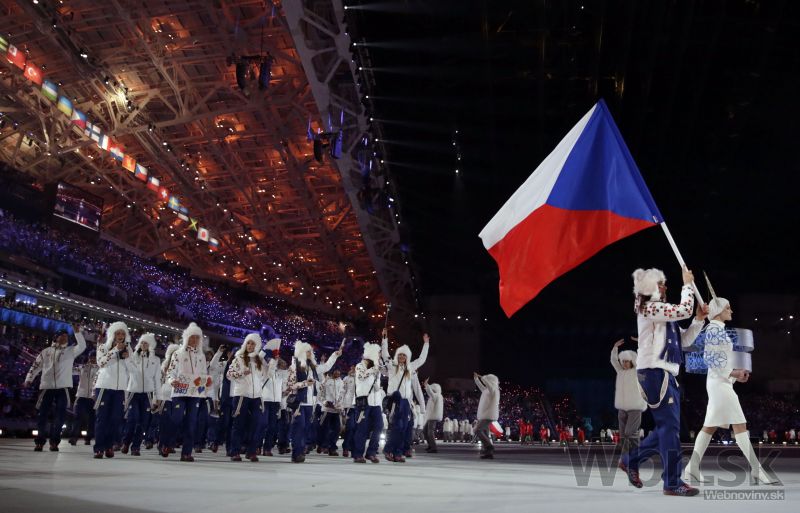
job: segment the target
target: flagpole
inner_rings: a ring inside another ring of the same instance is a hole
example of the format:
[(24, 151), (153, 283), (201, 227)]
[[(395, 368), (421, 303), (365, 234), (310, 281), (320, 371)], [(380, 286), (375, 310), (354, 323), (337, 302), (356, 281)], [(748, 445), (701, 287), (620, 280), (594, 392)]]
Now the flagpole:
[[(665, 222), (661, 222), (660, 225), (676, 257), (679, 263), (683, 269), (687, 268), (684, 260), (672, 236), (670, 231)], [(700, 304), (706, 304), (702, 297), (694, 281), (691, 283), (694, 293)]]

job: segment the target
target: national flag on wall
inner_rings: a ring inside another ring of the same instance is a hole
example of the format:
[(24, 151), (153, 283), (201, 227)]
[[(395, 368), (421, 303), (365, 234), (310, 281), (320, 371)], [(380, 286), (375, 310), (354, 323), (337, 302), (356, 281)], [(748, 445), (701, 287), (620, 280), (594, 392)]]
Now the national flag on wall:
[(162, 200), (167, 200), (169, 197), (169, 193), (166, 187), (161, 187), (159, 191), (159, 194)]
[(5, 52), (7, 53), (9, 45), (8, 41), (2, 36), (0, 36), (0, 52)]
[(135, 159), (131, 156), (129, 155), (125, 155), (122, 161), (122, 167), (127, 170), (131, 172), (135, 172), (136, 163)]
[(41, 91), (42, 95), (51, 101), (56, 103), (58, 96), (57, 88), (56, 84), (48, 80), (44, 80), (42, 84)]
[(6, 56), (8, 61), (16, 66), (23, 71), (25, 69), (26, 57), (25, 53), (13, 45), (9, 44), (7, 50)]
[(41, 86), (43, 79), (42, 70), (37, 66), (31, 62), (27, 62), (25, 68), (23, 76), (30, 81), (40, 86)]
[(188, 210), (185, 206), (181, 206), (180, 208), (180, 212), (184, 214), (188, 215)]
[(662, 222), (662, 217), (604, 102), (600, 100), (570, 131), (484, 228), (480, 234), (483, 244), (497, 263), (500, 276), (500, 304), (509, 317), (532, 299), (548, 284), (614, 242)]
[(169, 199), (168, 203), (168, 207), (173, 210), (178, 211), (180, 210), (180, 204), (178, 198), (174, 196), (170, 196)]
[(59, 97), (57, 105), (57, 109), (67, 116), (71, 117), (73, 111), (73, 107), (71, 101), (63, 95)]
[(189, 222), (189, 217), (184, 214), (180, 213), (177, 213), (177, 217), (181, 220), (185, 222)]
[(219, 248), (219, 242), (217, 239), (213, 238), (209, 238), (209, 248), (213, 251), (217, 251)]
[(189, 218), (189, 228), (196, 231), (198, 230), (197, 221), (197, 220), (193, 218)]
[(207, 229), (201, 227), (198, 229), (197, 238), (200, 240), (204, 241), (208, 241), (209, 239), (209, 233)]
[(114, 158), (118, 161), (123, 161), (125, 156), (124, 151), (120, 144), (116, 141), (111, 140), (109, 144), (109, 151), (113, 158)]
[(85, 129), (87, 123), (85, 114), (76, 109), (74, 109), (71, 116), (71, 123), (81, 128)]
[(137, 163), (135, 169), (135, 177), (140, 180), (146, 182), (148, 177), (148, 170), (143, 166)]
[(97, 139), (97, 145), (100, 149), (107, 150), (109, 149), (111, 142), (111, 141), (110, 137), (104, 134), (99, 134), (99, 136)]
[(160, 182), (156, 177), (150, 176), (148, 180), (147, 187), (147, 188), (156, 192), (160, 191), (159, 190)]

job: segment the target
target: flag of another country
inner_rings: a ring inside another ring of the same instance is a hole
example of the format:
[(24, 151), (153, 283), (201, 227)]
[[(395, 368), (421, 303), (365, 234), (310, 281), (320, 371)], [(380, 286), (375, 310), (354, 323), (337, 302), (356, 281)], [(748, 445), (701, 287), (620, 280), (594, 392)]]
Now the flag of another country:
[(113, 157), (118, 161), (123, 161), (125, 156), (124, 151), (120, 144), (116, 141), (110, 140), (109, 145), (109, 151)]
[(146, 182), (148, 177), (148, 170), (143, 166), (137, 163), (135, 169), (135, 177), (140, 180)]
[(173, 210), (178, 211), (180, 210), (180, 204), (178, 198), (174, 196), (170, 196), (169, 199), (168, 203), (168, 207)]
[(500, 304), (509, 317), (532, 299), (548, 284), (614, 242), (662, 222), (662, 217), (603, 100), (601, 100), (578, 122), (484, 228), (480, 234), (483, 244), (497, 263), (500, 277)]
[(71, 123), (79, 127), (80, 128), (85, 129), (87, 123), (85, 114), (78, 110), (74, 109), (71, 116)]
[(52, 102), (56, 102), (58, 97), (57, 88), (56, 84), (48, 80), (44, 80), (42, 84), (41, 92), (43, 96), (44, 96)]
[(177, 217), (181, 220), (185, 222), (189, 222), (189, 217), (184, 214), (180, 213), (177, 213)]
[(210, 250), (215, 251), (219, 250), (219, 243), (217, 239), (213, 238), (209, 238), (209, 244)]
[(73, 107), (71, 101), (63, 95), (59, 97), (57, 105), (57, 109), (67, 116), (71, 117), (73, 111)]
[(136, 165), (136, 161), (133, 157), (129, 155), (125, 155), (122, 161), (122, 167), (127, 170), (131, 172), (135, 172)]
[(13, 45), (9, 45), (7, 51), (6, 55), (8, 61), (16, 66), (23, 71), (25, 69), (26, 57), (23, 52)]
[(169, 193), (166, 187), (161, 187), (159, 191), (159, 194), (162, 200), (167, 200), (169, 197)]
[(43, 77), (41, 69), (33, 63), (29, 62), (25, 65), (24, 77), (34, 83), (41, 86), (42, 85)]
[(148, 180), (147, 187), (149, 189), (153, 190), (154, 192), (158, 192), (160, 187), (160, 182), (156, 177), (150, 176)]
[(97, 139), (97, 144), (99, 148), (105, 150), (109, 150), (110, 145), (111, 141), (110, 137), (104, 134), (99, 134), (99, 135)]
[(2, 36), (0, 36), (0, 51), (3, 52), (7, 52), (8, 50), (9, 44), (7, 40)]
[(209, 233), (207, 229), (200, 227), (197, 232), (197, 238), (200, 240), (204, 241), (208, 241), (209, 239)]

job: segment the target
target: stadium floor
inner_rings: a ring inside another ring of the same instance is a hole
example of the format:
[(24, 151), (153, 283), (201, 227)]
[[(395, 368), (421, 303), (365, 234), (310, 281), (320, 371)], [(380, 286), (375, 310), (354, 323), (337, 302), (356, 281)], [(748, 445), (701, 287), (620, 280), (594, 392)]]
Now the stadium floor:
[[(303, 465), (290, 464), (288, 456), (262, 457), (259, 463), (230, 463), (221, 453), (196, 455), (196, 463), (181, 463), (174, 455), (165, 461), (152, 450), (137, 458), (119, 454), (114, 459), (93, 460), (88, 446), (70, 446), (63, 441), (60, 452), (33, 453), (31, 440), (0, 439), (0, 503), (4, 512), (100, 512), (129, 513), (150, 511), (199, 513), (236, 511), (425, 512), (581, 511), (594, 513), (628, 511), (676, 511), (730, 512), (756, 509), (773, 512), (797, 511), (800, 504), (800, 457), (800, 448), (782, 447), (771, 466), (783, 486), (750, 486), (735, 466), (745, 464), (735, 448), (714, 448), (703, 462), (705, 476), (733, 482), (701, 487), (705, 490), (743, 492), (751, 490), (783, 492), (783, 499), (769, 500), (740, 497), (712, 501), (702, 493), (694, 498), (663, 497), (659, 480), (660, 469), (642, 468), (645, 489), (637, 490), (629, 486), (621, 471), (600, 471), (596, 462), (589, 473), (582, 472), (588, 455), (610, 462), (614, 460), (609, 447), (566, 451), (557, 447), (532, 447), (499, 443), (495, 460), (477, 460), (478, 447), (470, 444), (440, 444), (440, 452), (432, 456), (421, 451), (405, 464), (388, 463), (357, 465), (347, 459), (312, 454)], [(760, 455), (764, 459), (772, 448), (762, 448)]]

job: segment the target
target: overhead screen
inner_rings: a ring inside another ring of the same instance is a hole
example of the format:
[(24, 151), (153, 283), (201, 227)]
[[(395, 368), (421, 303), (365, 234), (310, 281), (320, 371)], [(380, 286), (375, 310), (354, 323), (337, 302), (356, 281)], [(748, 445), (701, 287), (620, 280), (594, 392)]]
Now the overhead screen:
[(59, 182), (57, 186), (54, 210), (55, 216), (69, 221), (95, 231), (99, 231), (103, 205), (102, 199), (79, 188), (64, 182)]

